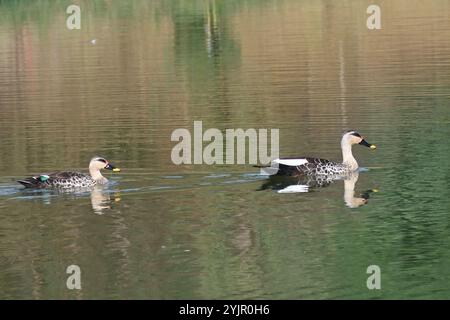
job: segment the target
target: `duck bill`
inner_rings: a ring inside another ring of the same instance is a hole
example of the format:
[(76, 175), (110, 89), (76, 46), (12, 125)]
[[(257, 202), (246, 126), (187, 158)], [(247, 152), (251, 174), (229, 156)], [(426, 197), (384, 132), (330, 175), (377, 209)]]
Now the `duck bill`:
[(376, 146), (367, 142), (365, 139), (364, 140), (363, 138), (359, 144), (370, 148), (371, 149), (376, 149)]
[(113, 165), (109, 163), (105, 166), (105, 169), (110, 170), (114, 172), (119, 172), (121, 171), (120, 168), (118, 168)]

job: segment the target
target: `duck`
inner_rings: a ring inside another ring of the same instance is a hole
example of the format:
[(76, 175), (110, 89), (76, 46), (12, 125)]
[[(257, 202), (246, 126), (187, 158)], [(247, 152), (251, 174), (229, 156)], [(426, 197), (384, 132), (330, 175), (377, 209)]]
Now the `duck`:
[(120, 172), (121, 170), (102, 157), (96, 156), (90, 160), (89, 167), (89, 175), (84, 173), (71, 171), (59, 171), (46, 174), (42, 174), (16, 181), (27, 188), (36, 188), (40, 189), (49, 188), (59, 188), (63, 189), (78, 188), (88, 188), (97, 185), (104, 185), (108, 183), (108, 179), (103, 176), (100, 171), (103, 169), (110, 170), (114, 172)]
[(344, 176), (358, 170), (359, 166), (352, 153), (352, 146), (357, 144), (368, 147), (373, 150), (376, 149), (376, 146), (367, 142), (361, 134), (354, 130), (348, 130), (343, 135), (341, 141), (341, 146), (343, 158), (342, 163), (330, 161), (325, 159), (309, 157), (283, 158), (276, 159), (272, 161), (270, 166), (259, 166), (257, 167), (262, 168), (265, 174), (280, 176), (313, 176), (317, 177), (324, 176)]

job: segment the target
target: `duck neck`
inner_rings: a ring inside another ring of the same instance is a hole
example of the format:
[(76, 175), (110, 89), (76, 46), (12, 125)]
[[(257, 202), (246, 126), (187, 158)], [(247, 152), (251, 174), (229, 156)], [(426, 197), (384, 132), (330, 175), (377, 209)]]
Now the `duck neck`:
[(351, 144), (344, 140), (341, 141), (341, 146), (343, 157), (343, 164), (349, 167), (352, 172), (358, 168), (358, 164), (353, 156)]
[(90, 167), (89, 170), (91, 176), (93, 180), (99, 183), (105, 183), (107, 180), (101, 173), (99, 169), (94, 167)]

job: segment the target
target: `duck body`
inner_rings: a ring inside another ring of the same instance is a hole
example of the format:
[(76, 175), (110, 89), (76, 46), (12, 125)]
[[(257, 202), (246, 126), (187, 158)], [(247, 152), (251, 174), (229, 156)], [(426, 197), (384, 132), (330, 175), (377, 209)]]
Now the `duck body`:
[(270, 175), (285, 176), (318, 176), (332, 177), (335, 179), (346, 176), (357, 170), (359, 166), (352, 153), (352, 145), (359, 144), (375, 150), (376, 146), (368, 143), (359, 133), (353, 130), (345, 132), (341, 140), (341, 146), (343, 158), (342, 163), (335, 162), (320, 158), (308, 157), (286, 158), (276, 159), (272, 161), (271, 166), (263, 167), (265, 172)]
[(307, 157), (301, 157), (297, 158), (290, 158), (278, 159), (273, 162), (278, 166), (278, 170), (277, 175), (286, 176), (338, 176), (345, 175), (351, 172), (351, 168), (344, 164), (338, 163), (328, 160), (319, 158)]
[(43, 189), (50, 188), (66, 189), (83, 188), (90, 188), (96, 185), (100, 185), (108, 183), (108, 179), (103, 176), (100, 172), (101, 169), (105, 169), (119, 172), (120, 170), (101, 157), (95, 157), (90, 161), (89, 170), (89, 175), (84, 173), (73, 171), (58, 171), (47, 174), (42, 174), (17, 181), (27, 188)]
[(38, 189), (47, 188), (75, 188), (73, 187), (87, 188), (95, 186), (97, 183), (92, 177), (86, 174), (78, 172), (68, 171), (62, 171), (46, 174), (42, 174), (38, 176), (30, 177), (22, 180), (17, 181), (27, 188), (40, 188)]

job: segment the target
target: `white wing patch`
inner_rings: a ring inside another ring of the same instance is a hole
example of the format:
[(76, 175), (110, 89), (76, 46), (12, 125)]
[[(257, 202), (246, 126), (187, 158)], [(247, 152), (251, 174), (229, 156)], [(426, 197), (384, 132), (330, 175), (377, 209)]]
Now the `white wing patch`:
[(276, 191), (279, 193), (304, 193), (309, 191), (309, 186), (307, 185), (290, 185), (283, 189)]
[(307, 163), (309, 162), (305, 159), (300, 158), (298, 159), (277, 159), (273, 160), (274, 163), (283, 164), (283, 165), (292, 166), (299, 166)]

